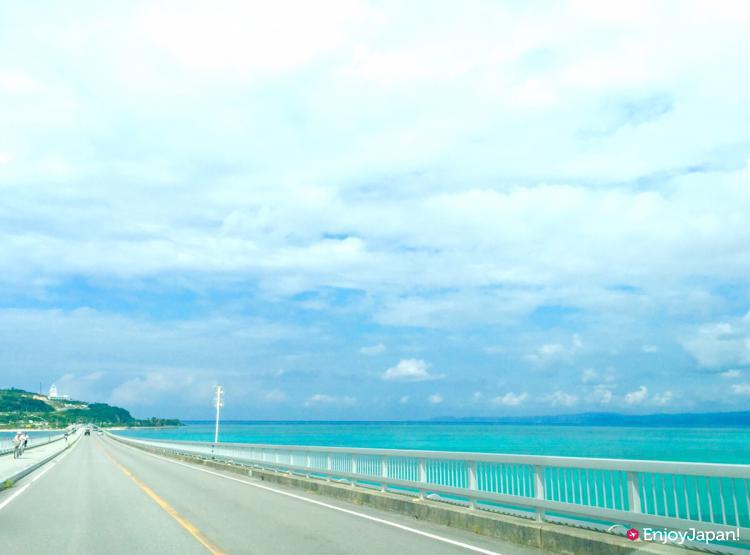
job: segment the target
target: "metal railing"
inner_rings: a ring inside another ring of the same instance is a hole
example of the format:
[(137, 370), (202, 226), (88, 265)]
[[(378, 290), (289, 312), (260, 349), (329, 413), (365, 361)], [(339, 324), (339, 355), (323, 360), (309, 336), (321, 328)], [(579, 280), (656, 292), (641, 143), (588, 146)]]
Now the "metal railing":
[(681, 530), (707, 530), (738, 533), (740, 538), (750, 538), (750, 465), (716, 464), (491, 454), (456, 452), (371, 449), (142, 440), (112, 435), (117, 440), (177, 454), (219, 460), (254, 467), (403, 493), (447, 502), (463, 504), (472, 508), (498, 511), (541, 521), (564, 522), (599, 528), (612, 524)]
[[(29, 438), (28, 446), (26, 448), (27, 450), (54, 442), (63, 439), (65, 434), (61, 433), (56, 433), (43, 436), (36, 435)], [(0, 456), (12, 454), (14, 450), (14, 447), (12, 438), (0, 440)]]

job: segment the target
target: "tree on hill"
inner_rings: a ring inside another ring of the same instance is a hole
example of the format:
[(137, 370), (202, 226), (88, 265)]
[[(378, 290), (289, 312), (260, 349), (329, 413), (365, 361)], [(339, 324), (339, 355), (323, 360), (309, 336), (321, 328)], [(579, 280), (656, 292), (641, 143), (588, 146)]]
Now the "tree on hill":
[(49, 404), (39, 399), (35, 399), (32, 393), (20, 390), (11, 389), (9, 390), (0, 390), (0, 412), (44, 413), (54, 412), (54, 409)]
[(16, 389), (0, 390), (0, 425), (6, 426), (24, 426), (33, 423), (40, 425), (50, 425), (56, 427), (64, 427), (70, 424), (81, 423), (92, 423), (103, 426), (180, 426), (181, 422), (175, 419), (154, 418), (143, 420), (136, 420), (126, 409), (109, 405), (105, 403), (87, 403), (69, 400), (61, 401), (51, 401), (44, 397), (40, 397), (33, 393)]

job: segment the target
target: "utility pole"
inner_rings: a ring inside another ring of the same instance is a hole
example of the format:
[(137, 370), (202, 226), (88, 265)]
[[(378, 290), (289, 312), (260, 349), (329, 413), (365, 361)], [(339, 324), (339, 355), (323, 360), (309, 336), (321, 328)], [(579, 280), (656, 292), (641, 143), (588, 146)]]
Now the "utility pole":
[(215, 390), (215, 394), (214, 401), (216, 410), (215, 433), (214, 443), (218, 443), (219, 431), (220, 408), (223, 406), (223, 400), (224, 390), (221, 385), (216, 385)]

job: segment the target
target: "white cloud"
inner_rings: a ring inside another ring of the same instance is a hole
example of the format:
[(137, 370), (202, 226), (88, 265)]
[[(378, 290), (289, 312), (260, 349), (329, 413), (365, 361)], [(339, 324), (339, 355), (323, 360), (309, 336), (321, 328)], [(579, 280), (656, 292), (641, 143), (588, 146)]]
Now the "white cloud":
[(663, 406), (668, 405), (673, 401), (675, 396), (673, 392), (669, 390), (659, 394), (654, 394), (651, 399), (652, 403)]
[(382, 343), (378, 343), (380, 344), (369, 346), (364, 346), (359, 349), (360, 353), (367, 356), (373, 356), (381, 354), (386, 351), (386, 347)]
[[(228, 2), (210, 2), (198, 1), (177, 7), (166, 5), (149, 5), (142, 15), (140, 21), (142, 36), (162, 48), (190, 70), (220, 72), (239, 72), (253, 78), (259, 73), (287, 70), (303, 64), (338, 45), (356, 28), (357, 20), (365, 14), (361, 4), (328, 0), (322, 10), (285, 1), (269, 4), (252, 2), (239, 4)], [(296, 14), (292, 21), (287, 15), (292, 12)]]
[(581, 378), (582, 383), (589, 383), (597, 380), (599, 376), (598, 372), (592, 368), (587, 368), (582, 371)]
[(44, 86), (28, 74), (20, 71), (9, 70), (0, 68), (0, 94), (19, 95), (31, 95), (43, 92)]
[[(577, 359), (602, 370), (608, 359), (657, 350), (668, 387), (701, 392), (715, 374), (682, 371), (674, 338), (703, 366), (718, 370), (750, 364), (750, 323), (731, 315), (748, 308), (722, 285), (743, 283), (750, 271), (750, 170), (746, 123), (750, 118), (750, 78), (737, 70), (749, 57), (748, 12), (743, 3), (690, 2), (682, 10), (659, 4), (577, 2), (526, 10), (495, 2), (433, 10), (425, 3), (330, 2), (299, 7), (286, 0), (275, 4), (189, 1), (179, 4), (101, 3), (88, 10), (53, 4), (36, 14), (32, 42), (22, 12), (5, 9), (0, 48), (15, 55), (0, 71), (0, 128), (21, 131), (3, 135), (0, 158), (0, 189), (3, 194), (0, 287), (8, 307), (35, 301), (52, 309), (1, 316), (7, 353), (17, 353), (18, 380), (44, 378), (51, 368), (75, 368), (76, 376), (118, 363), (137, 373), (98, 386), (102, 395), (136, 376), (143, 380), (151, 366), (191, 366), (232, 370), (242, 360), (278, 368), (291, 344), (300, 367), (353, 367), (352, 355), (372, 333), (392, 349), (402, 339), (424, 349), (433, 340), (443, 346), (428, 357), (439, 369), (451, 360), (467, 360), (501, 338), (510, 361), (554, 368), (567, 383), (579, 382)], [(90, 287), (98, 306), (123, 306), (125, 299), (146, 298), (154, 320), (124, 314), (77, 314), (55, 309), (80, 293), (74, 283)], [(466, 400), (477, 384), (498, 371), (496, 359), (462, 365), (466, 380), (454, 394)], [(316, 308), (320, 329), (300, 330), (297, 307)], [(263, 321), (245, 317), (248, 307), (275, 307)], [(185, 294), (184, 313), (200, 316), (164, 321)], [(550, 328), (532, 325), (541, 308), (551, 308)], [(535, 396), (548, 386), (533, 375), (524, 387)], [(294, 391), (282, 384), (292, 399), (311, 391), (309, 383)], [(432, 374), (418, 369), (399, 378), (420, 380)], [(95, 104), (81, 83), (97, 83)], [(430, 328), (430, 339), (401, 327)], [(339, 361), (323, 360), (322, 351), (341, 353)]]
[(551, 343), (542, 345), (533, 353), (526, 356), (525, 359), (534, 364), (542, 365), (554, 362), (563, 361), (569, 362), (572, 358), (583, 346), (582, 340), (578, 334), (574, 334), (571, 339), (570, 343), (566, 345), (559, 343)]
[(205, 392), (206, 404), (210, 403), (210, 393), (212, 385), (207, 377), (201, 378), (187, 372), (172, 372), (168, 373), (155, 371), (128, 380), (115, 387), (112, 391), (109, 402), (115, 405), (124, 407), (141, 406), (153, 406), (158, 404), (166, 397), (171, 396), (196, 398)]
[(420, 359), (402, 359), (394, 366), (386, 370), (381, 376), (383, 380), (394, 381), (424, 381), (438, 379), (443, 376), (433, 375), (428, 372), (429, 364)]
[(555, 357), (566, 353), (567, 351), (566, 347), (561, 344), (552, 343), (554, 344), (546, 344), (538, 348), (537, 355), (540, 359), (545, 359)]
[(743, 374), (743, 372), (737, 369), (730, 369), (720, 373), (720, 376), (725, 379), (733, 379), (741, 377)]
[(435, 405), (443, 403), (444, 399), (444, 397), (440, 394), (436, 393), (431, 395), (428, 398), (429, 403)]
[(597, 385), (594, 389), (593, 393), (593, 397), (596, 402), (604, 405), (609, 404), (612, 400), (613, 394), (611, 389), (603, 385)]
[[(60, 366), (60, 356), (65, 355), (65, 367), (75, 367), (78, 375), (107, 370), (107, 380), (101, 379), (101, 386), (81, 392), (103, 399), (114, 395), (118, 402), (131, 406), (141, 404), (140, 387), (146, 388), (142, 400), (152, 404), (161, 401), (168, 405), (178, 400), (186, 402), (190, 399), (168, 395), (170, 387), (178, 388), (189, 375), (198, 383), (211, 382), (217, 374), (236, 372), (236, 357), (248, 354), (262, 346), (269, 346), (281, 340), (299, 337), (301, 333), (317, 335), (313, 327), (302, 331), (286, 325), (253, 318), (244, 318), (231, 314), (159, 321), (84, 308), (74, 310), (0, 309), (0, 349), (8, 349), (9, 342), (29, 353), (30, 360), (41, 368)], [(39, 377), (48, 380), (45, 370)], [(46, 345), (46, 349), (39, 349), (38, 345)], [(85, 357), (77, 353), (88, 353)]]
[(306, 400), (304, 404), (306, 407), (310, 407), (324, 405), (338, 405), (349, 406), (357, 404), (356, 398), (349, 396), (333, 396), (326, 394), (319, 393), (311, 396)]
[(648, 392), (648, 388), (642, 384), (637, 390), (630, 392), (626, 394), (624, 399), (625, 403), (630, 404), (639, 404), (643, 403), (646, 399)]
[(513, 407), (522, 405), (528, 397), (528, 394), (525, 392), (518, 394), (512, 392), (508, 392), (501, 396), (496, 397), (491, 400), (492, 404), (499, 405), (509, 406)]
[(306, 405), (309, 405), (321, 403), (333, 403), (337, 402), (337, 398), (326, 394), (322, 394), (318, 393), (320, 394), (315, 394), (309, 397), (306, 402)]
[(554, 392), (546, 397), (546, 401), (552, 406), (573, 407), (578, 403), (578, 397), (574, 395), (559, 390)]
[(571, 343), (570, 349), (576, 351), (582, 348), (583, 344), (581, 337), (577, 334), (574, 334), (572, 338)]
[(737, 395), (750, 395), (750, 383), (740, 383), (738, 384), (733, 384), (731, 387), (732, 392)]
[(717, 322), (703, 325), (694, 333), (683, 342), (684, 346), (696, 359), (703, 367), (714, 367), (735, 364), (741, 365), (750, 364), (750, 323), (741, 318), (733, 321)]

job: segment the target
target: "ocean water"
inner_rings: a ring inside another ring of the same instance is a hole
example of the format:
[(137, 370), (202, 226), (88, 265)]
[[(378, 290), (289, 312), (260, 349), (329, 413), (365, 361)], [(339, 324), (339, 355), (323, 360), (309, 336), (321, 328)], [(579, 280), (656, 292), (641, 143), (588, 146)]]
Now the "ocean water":
[[(62, 430), (42, 431), (37, 431), (29, 430), (28, 433), (30, 439), (37, 438), (48, 438), (59, 435), (64, 432)], [(16, 430), (0, 430), (0, 441), (8, 441), (12, 440), (16, 433)]]
[[(495, 453), (701, 462), (750, 464), (750, 430), (743, 428), (683, 428), (514, 425), (487, 423), (379, 422), (225, 422), (220, 425), (220, 442), (402, 449), (460, 451)], [(214, 441), (214, 423), (189, 421), (184, 427), (176, 428), (126, 430), (118, 433), (132, 437), (197, 441)]]
[[(16, 433), (16, 430), (2, 430), (0, 433), (0, 449), (6, 449), (12, 446), (12, 440)], [(63, 431), (28, 431), (29, 438), (33, 440), (38, 439), (46, 439), (60, 434)]]

